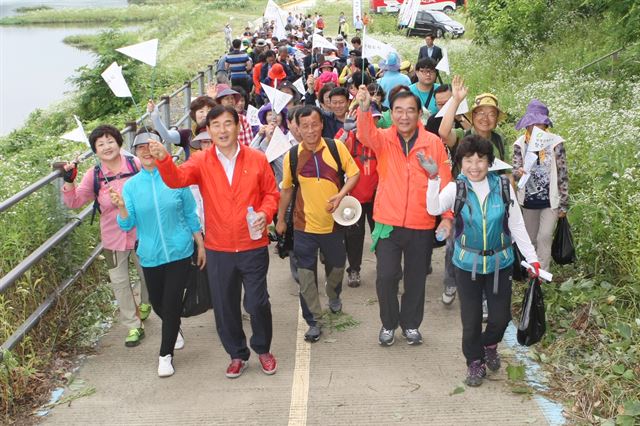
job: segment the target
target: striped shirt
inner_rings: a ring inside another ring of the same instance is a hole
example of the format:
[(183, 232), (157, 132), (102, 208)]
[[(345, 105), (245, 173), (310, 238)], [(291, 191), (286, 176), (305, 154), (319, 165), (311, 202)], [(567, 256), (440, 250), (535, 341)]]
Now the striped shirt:
[(246, 52), (238, 50), (234, 50), (227, 54), (226, 55), (226, 66), (229, 71), (229, 75), (230, 79), (249, 78), (247, 71), (247, 62), (251, 63), (251, 60), (249, 56)]

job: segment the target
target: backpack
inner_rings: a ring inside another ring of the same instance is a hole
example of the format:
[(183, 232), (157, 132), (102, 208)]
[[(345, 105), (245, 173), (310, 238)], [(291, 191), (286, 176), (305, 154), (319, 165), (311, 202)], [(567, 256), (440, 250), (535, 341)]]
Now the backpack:
[(108, 179), (103, 173), (100, 165), (96, 165), (94, 168), (94, 178), (93, 187), (95, 199), (94, 200), (93, 209), (90, 223), (93, 224), (94, 219), (97, 212), (101, 214), (101, 211), (98, 200), (99, 193), (102, 181), (110, 182), (110, 181), (122, 179), (130, 177), (138, 173), (139, 171), (138, 167), (135, 162), (133, 156), (125, 155), (125, 157), (129, 171), (129, 173), (119, 174)]
[[(510, 236), (511, 234), (508, 226), (509, 210), (509, 206), (514, 204), (514, 202), (511, 198), (510, 189), (511, 184), (508, 177), (504, 175), (499, 175), (501, 188), (501, 194), (503, 202), (505, 206), (505, 213), (503, 221), (503, 228), (506, 235)], [(459, 215), (467, 200), (467, 186), (465, 181), (461, 179), (456, 179), (456, 193), (453, 211), (455, 220), (459, 220), (460, 215)], [(471, 206), (469, 206), (470, 210)]]
[[(341, 189), (344, 184), (344, 180), (345, 174), (342, 168), (341, 159), (337, 147), (335, 140), (331, 139), (325, 138), (325, 141), (330, 152), (337, 165), (337, 170), (339, 181), (339, 189)], [(290, 169), (294, 186), (297, 187), (299, 186), (299, 182), (297, 176), (298, 154), (298, 145), (292, 147), (289, 151), (290, 159), (289, 157), (290, 165)]]

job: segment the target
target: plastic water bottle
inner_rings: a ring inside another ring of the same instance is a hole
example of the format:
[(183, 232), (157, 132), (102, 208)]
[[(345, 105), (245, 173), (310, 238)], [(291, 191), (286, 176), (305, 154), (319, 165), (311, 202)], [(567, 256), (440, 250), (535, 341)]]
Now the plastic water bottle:
[(262, 232), (260, 231), (254, 230), (253, 225), (255, 221), (256, 221), (258, 217), (253, 208), (253, 206), (249, 206), (247, 209), (248, 212), (246, 217), (251, 240), (258, 240), (262, 238)]
[(435, 236), (438, 242), (439, 241), (443, 241), (447, 238), (449, 233), (447, 229), (445, 228), (441, 228), (437, 230)]

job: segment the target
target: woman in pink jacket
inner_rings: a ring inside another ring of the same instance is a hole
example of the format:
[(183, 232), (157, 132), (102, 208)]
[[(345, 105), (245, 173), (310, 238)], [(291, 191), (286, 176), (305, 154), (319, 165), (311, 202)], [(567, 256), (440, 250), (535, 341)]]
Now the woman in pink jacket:
[[(75, 183), (77, 172), (77, 163), (66, 164), (63, 178), (65, 182), (62, 189), (64, 202), (70, 208), (79, 208), (93, 201), (97, 210), (101, 215), (100, 221), (101, 237), (104, 249), (103, 254), (107, 263), (111, 286), (119, 306), (121, 322), (129, 329), (124, 344), (128, 347), (137, 346), (144, 336), (143, 322), (151, 312), (146, 285), (135, 254), (136, 234), (135, 229), (128, 232), (122, 231), (115, 220), (119, 209), (112, 204), (108, 188), (113, 188), (120, 192), (126, 180), (140, 170), (140, 163), (137, 158), (124, 155), (121, 151), (123, 140), (122, 135), (114, 126), (102, 125), (95, 128), (89, 137), (91, 148), (99, 160), (99, 164), (88, 170), (77, 187)], [(137, 303), (132, 286), (129, 279), (129, 257), (133, 257), (140, 279), (140, 294), (141, 304)]]

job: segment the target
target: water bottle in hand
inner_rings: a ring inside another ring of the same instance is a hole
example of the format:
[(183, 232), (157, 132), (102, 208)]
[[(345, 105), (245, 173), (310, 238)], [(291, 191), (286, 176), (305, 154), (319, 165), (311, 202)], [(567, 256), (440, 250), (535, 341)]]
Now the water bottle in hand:
[(254, 210), (252, 206), (249, 206), (247, 209), (248, 212), (246, 217), (251, 240), (258, 240), (262, 238), (262, 232), (259, 230), (255, 230), (253, 227), (254, 222), (257, 220), (257, 215)]
[(447, 228), (439, 228), (436, 232), (435, 236), (437, 241), (443, 241), (447, 239), (449, 233)]

